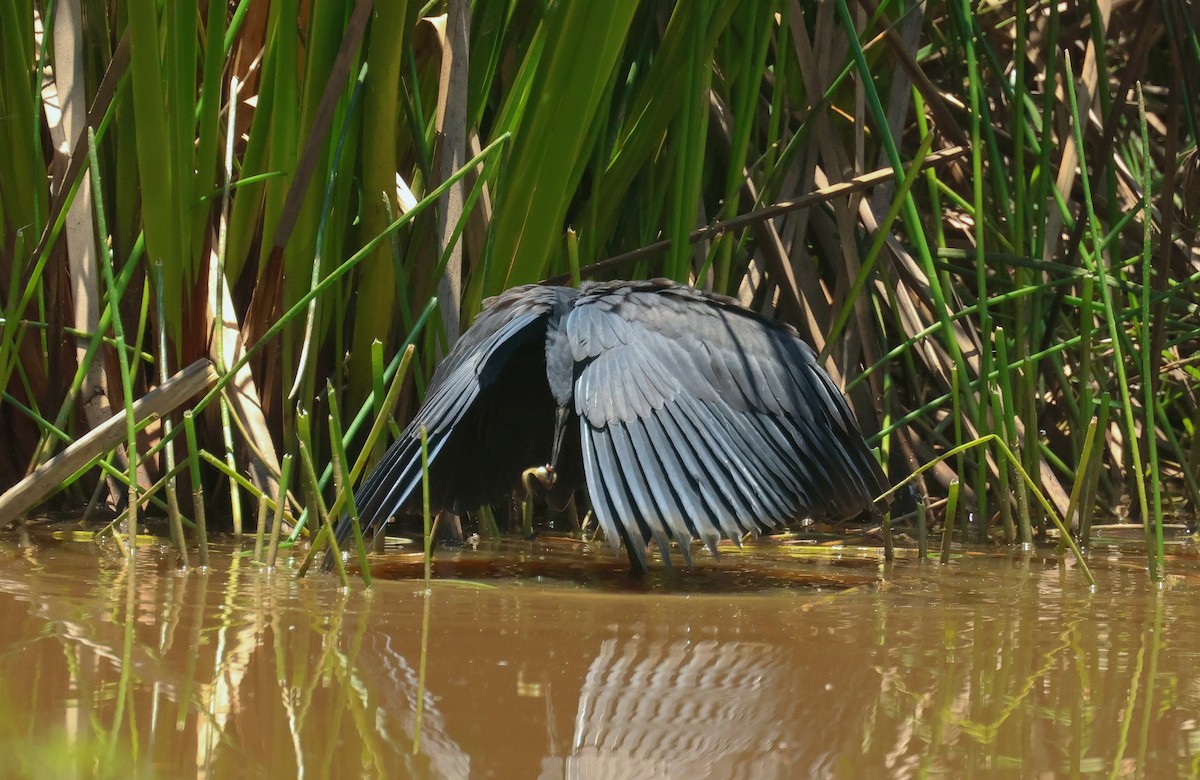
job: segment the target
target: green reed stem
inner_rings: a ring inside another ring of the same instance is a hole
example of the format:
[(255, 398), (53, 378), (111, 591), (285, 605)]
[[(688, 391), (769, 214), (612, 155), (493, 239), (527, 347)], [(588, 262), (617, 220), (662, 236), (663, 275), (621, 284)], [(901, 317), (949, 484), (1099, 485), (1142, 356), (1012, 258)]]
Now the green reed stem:
[[(386, 369), (383, 353), (383, 343), (377, 339), (371, 343), (371, 369), (372, 389), (370, 403), (363, 406), (370, 406), (374, 415), (378, 417), (381, 413), (381, 406), (385, 397), (387, 388), (385, 373)], [(371, 448), (363, 448), (377, 458), (382, 457), (384, 450), (384, 440), (375, 440)]]
[(1151, 325), (1151, 241), (1153, 220), (1151, 198), (1153, 187), (1153, 172), (1143, 90), (1139, 81), (1136, 88), (1142, 145), (1143, 197), (1143, 237), (1141, 259), (1141, 288), (1140, 305), (1141, 311), (1140, 350), (1143, 398), (1143, 429), (1149, 469), (1147, 476), (1152, 502), (1152, 514), (1143, 516), (1151, 571), (1163, 572), (1164, 558), (1162, 491), (1159, 476), (1159, 462), (1156, 429), (1156, 372), (1153, 366), (1154, 336)]
[(1083, 481), (1083, 487), (1079, 501), (1080, 520), (1079, 525), (1079, 536), (1083, 544), (1087, 544), (1090, 540), (1092, 519), (1097, 502), (1097, 490), (1103, 463), (1104, 451), (1112, 405), (1110, 395), (1106, 392), (1100, 400), (1094, 422), (1098, 436), (1093, 444), (1094, 450), (1092, 456), (1088, 458), (1086, 471), (1077, 470), (1077, 480)]
[[(221, 436), (226, 464), (231, 471), (237, 471), (230, 407), (224, 394), (219, 399), (219, 412)], [(241, 537), (243, 530), (243, 525), (241, 499), (239, 489), (236, 481), (231, 480), (228, 484), (229, 488), (232, 530), (235, 537)]]
[[(1001, 422), (1009, 446), (1018, 456), (1022, 456), (1021, 440), (1017, 432), (1017, 420), (1020, 406), (1015, 396), (1012, 378), (1012, 369), (1008, 361), (1007, 342), (1003, 328), (996, 328), (995, 341), (997, 348), (997, 363), (1000, 382), (1002, 405)], [(1032, 545), (1032, 526), (1027, 495), (1024, 483), (1019, 479), (1015, 481), (1016, 502), (1021, 545)], [(1001, 488), (1002, 501), (1006, 506), (1009, 502), (1007, 489), (1008, 475), (1004, 473)], [(1011, 540), (1011, 526), (1006, 531), (1006, 536)], [(1002, 465), (999, 470), (1003, 473), (1005, 469)]]
[[(953, 447), (918, 468), (911, 474), (880, 496), (880, 500), (896, 494), (899, 490), (936, 465), (958, 455), (964, 451), (977, 446), (992, 444), (997, 448), (998, 454), (1011, 463), (1016, 463), (1018, 472), (1032, 494), (1054, 524), (1060, 533), (1069, 537), (1066, 527), (1049, 500), (1022, 466), (1002, 438), (994, 434), (987, 434), (970, 442)], [(1092, 586), (1096, 585), (1095, 580), (1073, 538), (1069, 540), (1068, 544), (1077, 563)]]
[(124, 331), (118, 307), (120, 299), (113, 273), (113, 261), (108, 236), (95, 134), (89, 126), (88, 133), (89, 147), (88, 151), (95, 210), (96, 227), (100, 240), (101, 254), (100, 263), (109, 305), (113, 309), (112, 325), (121, 375), (126, 424), (128, 467), (128, 501), (131, 511), (127, 519), (126, 534), (129, 546), (128, 554), (132, 562), (136, 546), (136, 527), (138, 499), (136, 418), (133, 412), (133, 391), (134, 379), (125, 345)]
[[(327, 398), (329, 409), (329, 424), (331, 459), (334, 471), (335, 508), (342, 501), (346, 504), (347, 512), (352, 519), (351, 524), (353, 538), (360, 564), (361, 577), (365, 586), (370, 587), (372, 579), (365, 546), (357, 516), (357, 510), (354, 500), (352, 485), (348, 478), (347, 457), (343, 443), (343, 434), (339, 407), (337, 401), (337, 395), (332, 384), (327, 381)], [(336, 511), (331, 517), (338, 517)]]
[(403, 384), (415, 353), (415, 345), (410, 343), (402, 354), (396, 371), (393, 376), (386, 395), (378, 410), (377, 415), (350, 473), (349, 485), (353, 487), (364, 470), (377, 440), (379, 440), (390, 419), (402, 389)]
[(192, 483), (193, 506), (195, 529), (199, 547), (199, 566), (203, 569), (208, 568), (208, 542), (206, 529), (205, 506), (199, 462), (200, 452), (195, 426), (193, 410), (186, 410), (184, 414), (184, 424), (188, 449), (189, 466)]
[(257, 502), (258, 506), (256, 527), (252, 559), (254, 563), (261, 563), (262, 555), (264, 551), (267, 522), (270, 501), (264, 496), (259, 498)]
[[(1093, 270), (1098, 280), (1113, 353), (1114, 370), (1121, 399), (1123, 421), (1129, 447), (1132, 471), (1141, 519), (1147, 529), (1151, 528), (1151, 518), (1149, 510), (1146, 483), (1138, 440), (1136, 421), (1133, 414), (1131, 393), (1129, 386), (1121, 338), (1117, 325), (1119, 318), (1109, 285), (1106, 264), (1103, 257), (1096, 256)], [(1085, 148), (1083, 132), (1073, 77), (1065, 78), (1072, 117), (1072, 123), (1080, 159), (1080, 181), (1084, 197), (1085, 211), (1090, 239), (1094, 247), (1098, 247), (1100, 242), (1084, 153)], [(1162, 579), (1160, 560), (1148, 544), (1149, 572), (1152, 582)], [(1065, 73), (1072, 73), (1069, 52), (1063, 52), (1066, 59)], [(1149, 376), (1142, 376), (1143, 383), (1149, 384), (1154, 379)]]
[(303, 577), (306, 573), (316, 555), (327, 545), (340, 581), (343, 587), (348, 587), (349, 579), (320, 490), (309, 444), (311, 440), (310, 416), (307, 411), (299, 411), (295, 417), (298, 429), (297, 444), (299, 451), (302, 470), (308, 492), (308, 504), (317, 514), (318, 528), (311, 545), (297, 573), (297, 577)]
[(956, 478), (950, 482), (940, 549), (940, 563), (944, 565), (949, 562), (951, 554), (952, 539), (958, 507), (960, 488), (960, 480)]
[(918, 548), (919, 556), (922, 561), (926, 560), (929, 554), (928, 545), (928, 509), (924, 497), (921, 497), (917, 504), (917, 522)]
[[(345, 505), (348, 509), (356, 540), (363, 540), (361, 529), (356, 507), (352, 505), (352, 487), (356, 485), (370, 458), (375, 444), (382, 434), (383, 429), (387, 427), (403, 386), (407, 371), (415, 352), (415, 346), (410, 343), (398, 360), (397, 367), (387, 394), (365, 442), (350, 472), (347, 484), (350, 489), (338, 491), (333, 504), (329, 509), (330, 517), (340, 517)], [(353, 436), (362, 415), (369, 409), (369, 401), (362, 409), (349, 430), (340, 440), (340, 446), (344, 448), (346, 437)], [(422, 317), (426, 316), (434, 309), (432, 305), (427, 307)], [(297, 525), (297, 534), (306, 516), (302, 516)], [(331, 473), (333, 466), (332, 461), (327, 468), (327, 473)]]
[[(1011, 544), (1015, 542), (1017, 537), (1012, 514), (1012, 501), (1009, 486), (1009, 468), (1001, 464), (997, 470), (998, 492), (1000, 498), (999, 505), (1002, 529), (1006, 543)], [(1005, 412), (1003, 405), (1002, 394), (992, 391), (990, 395), (992, 419), (1002, 426)], [(986, 532), (979, 541), (986, 539)]]
[(846, 304), (839, 310), (832, 326), (828, 331), (824, 348), (818, 358), (818, 362), (823, 362), (845, 326), (854, 308), (854, 303), (860, 296), (863, 290), (873, 277), (872, 273), (886, 240), (891, 234), (891, 228), (908, 199), (910, 191), (921, 175), (924, 161), (928, 154), (935, 136), (931, 133), (924, 138), (891, 202), (884, 218), (880, 221), (854, 281), (845, 298)]
[(426, 427), (422, 426), (420, 430), (421, 446), (422, 492), (424, 556), (424, 574), (427, 584), (431, 576), (433, 535), (433, 525), (431, 519), (431, 505), (429, 485), (428, 454), (428, 437)]
[[(961, 0), (956, 5), (961, 32), (961, 40), (966, 56), (966, 75), (969, 104), (968, 116), (971, 145), (973, 226), (974, 230), (974, 265), (979, 323), (980, 359), (980, 376), (990, 376), (993, 346), (991, 316), (987, 302), (988, 286), (987, 265), (985, 261), (987, 234), (985, 227), (984, 182), (983, 162), (986, 152), (981, 135), (982, 105), (980, 73), (977, 61), (975, 31), (972, 22), (974, 18), (970, 0)], [(977, 508), (981, 521), (987, 523), (987, 486), (988, 470), (985, 450), (978, 450), (974, 486)], [(974, 418), (977, 432), (985, 431), (988, 388), (984, 385), (979, 388), (979, 409)]]
[[(1089, 422), (1084, 439), (1083, 447), (1076, 478), (1073, 483), (1064, 519), (1069, 526), (1073, 524), (1073, 520), (1078, 514), (1079, 520), (1078, 525), (1081, 543), (1086, 547), (1089, 540), (1084, 534), (1080, 501), (1084, 497), (1085, 489), (1089, 481), (1093, 458), (1101, 457), (1101, 452), (1096, 446), (1096, 433), (1098, 429), (1098, 417), (1093, 417)], [(1059, 545), (1060, 549), (1065, 548), (1065, 540), (1061, 539)]]
[[(162, 263), (159, 259), (153, 266), (152, 280), (154, 285), (157, 311), (157, 356), (159, 381), (164, 384), (168, 378), (168, 353), (165, 323), (165, 305), (162, 278)], [(176, 547), (181, 565), (186, 569), (189, 563), (178, 500), (176, 480), (173, 476), (166, 485), (166, 491), (168, 510), (169, 532), (171, 540)], [(164, 455), (168, 473), (175, 472), (176, 462), (173, 442), (171, 438), (174, 422), (169, 414), (162, 419), (165, 443)]]
[[(951, 380), (951, 389), (950, 398), (952, 405), (952, 412), (954, 431), (954, 441), (956, 446), (962, 445), (965, 441), (963, 431), (963, 413), (960, 401), (962, 397), (959, 368), (955, 363), (950, 366)], [(961, 455), (955, 459), (955, 472), (958, 479), (965, 479), (965, 458)]]
[[(385, 380), (390, 374), (395, 382), (400, 382), (396, 377), (403, 378), (412, 359), (411, 349), (415, 349), (414, 342), (430, 317), (437, 308), (437, 298), (432, 298), (416, 321), (405, 342), (404, 351), (397, 354), (384, 374)], [(343, 445), (355, 436), (369, 415), (376, 397), (372, 394), (364, 403), (345, 432)], [(351, 485), (355, 484), (371, 454), (381, 431), (375, 433), (376, 439), (368, 439), (369, 446), (365, 446), (360, 452), (351, 475)], [(401, 386), (395, 385), (395, 395), (391, 401), (382, 427), (395, 426), (391, 418), (391, 411), (399, 397)], [(332, 474), (332, 466), (330, 462), (322, 473), (320, 483), (324, 488)], [(340, 505), (336, 504), (330, 510), (336, 514), (340, 509)], [(303, 516), (297, 526), (297, 533), (303, 526)], [(420, 375), (419, 371), (415, 376), (419, 386)], [(399, 435), (398, 428), (394, 434)]]
[(287, 493), (293, 468), (294, 458), (290, 452), (282, 457), (280, 479), (272, 523), (269, 548), (266, 563), (269, 568), (275, 568), (283, 518), (287, 497)]

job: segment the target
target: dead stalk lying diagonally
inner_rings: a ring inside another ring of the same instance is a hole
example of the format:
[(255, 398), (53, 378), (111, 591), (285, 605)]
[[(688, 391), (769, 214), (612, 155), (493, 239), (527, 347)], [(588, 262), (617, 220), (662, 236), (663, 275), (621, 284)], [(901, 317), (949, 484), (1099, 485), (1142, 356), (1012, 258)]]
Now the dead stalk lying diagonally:
[[(0, 519), (17, 517), (43, 501), (55, 492), (64, 481), (87, 463), (124, 440), (126, 420), (122, 409), (104, 423), (90, 431), (4, 493), (0, 498)], [(164, 383), (133, 403), (134, 417), (140, 421), (152, 416), (163, 416), (182, 406), (185, 402), (212, 387), (218, 376), (208, 359), (202, 359), (183, 369)]]

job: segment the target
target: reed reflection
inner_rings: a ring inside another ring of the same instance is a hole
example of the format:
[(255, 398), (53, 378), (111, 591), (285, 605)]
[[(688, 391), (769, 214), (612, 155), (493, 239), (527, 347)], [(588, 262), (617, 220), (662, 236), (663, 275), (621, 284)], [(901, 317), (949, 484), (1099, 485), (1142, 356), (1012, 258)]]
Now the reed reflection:
[[(599, 592), (596, 588), (505, 580), (491, 590), (434, 583), (424, 638), (422, 583), (381, 580), (371, 592), (339, 590), (327, 577), (304, 581), (237, 563), (207, 575), (175, 573), (147, 550), (132, 575), (123, 565), (47, 545), (32, 552), (0, 554), (0, 656), (8, 662), (0, 683), (0, 727), (19, 748), (0, 752), (0, 775), (54, 770), (127, 776), (134, 768), (164, 776), (537, 777), (785, 777), (883, 773), (894, 778), (981, 771), (1175, 776), (1200, 761), (1200, 647), (1187, 627), (1200, 620), (1200, 574), (1180, 562), (1164, 593), (1146, 590), (1143, 571), (1116, 558), (1094, 562), (1102, 586), (1095, 594), (1074, 586), (1071, 573), (1039, 560), (985, 559), (963, 567), (907, 567), (887, 572), (884, 584), (843, 592), (795, 589), (758, 593)], [(418, 674), (424, 644), (427, 675), (423, 691)]]

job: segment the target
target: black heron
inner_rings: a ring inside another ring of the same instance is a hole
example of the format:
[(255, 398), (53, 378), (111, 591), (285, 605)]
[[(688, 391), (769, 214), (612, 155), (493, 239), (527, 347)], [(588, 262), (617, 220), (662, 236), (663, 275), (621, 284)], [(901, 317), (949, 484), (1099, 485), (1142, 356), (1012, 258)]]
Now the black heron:
[[(840, 392), (794, 329), (742, 308), (735, 300), (664, 280), (594, 283), (579, 289), (531, 284), (494, 296), (435, 372), (423, 406), (354, 495), (367, 538), (398, 512), (417, 510), (421, 501), (421, 427), (427, 430), (431, 502), (435, 508), (463, 512), (508, 494), (531, 466), (560, 503), (585, 484), (593, 511), (615, 551), (623, 541), (633, 570), (645, 570), (647, 545), (653, 540), (668, 566), (671, 540), (689, 565), (689, 543), (700, 538), (715, 555), (718, 541), (766, 531), (805, 515), (837, 522), (877, 508), (872, 500), (890, 487)], [(336, 534), (341, 541), (350, 538), (349, 519), (343, 518)]]

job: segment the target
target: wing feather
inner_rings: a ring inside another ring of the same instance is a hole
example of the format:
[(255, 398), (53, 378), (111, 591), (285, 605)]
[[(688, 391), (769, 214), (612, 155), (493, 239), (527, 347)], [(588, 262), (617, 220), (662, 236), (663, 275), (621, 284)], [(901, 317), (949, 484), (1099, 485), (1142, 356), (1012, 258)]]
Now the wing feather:
[[(684, 457), (665, 430), (662, 421), (664, 415), (650, 415), (638, 422), (646, 456), (644, 462), (649, 461), (648, 469), (653, 471), (658, 481), (669, 491), (671, 504), (676, 513), (673, 524), (676, 541), (683, 547), (694, 537), (715, 544), (721, 534), (716, 533), (716, 538), (707, 530), (716, 528), (713, 517), (702, 498), (710, 494), (703, 483), (698, 482), (694, 469), (684, 463)], [(696, 490), (686, 488), (691, 484), (696, 484)]]
[[(586, 426), (581, 426), (581, 437), (585, 476), (586, 481), (589, 486), (589, 496), (593, 511), (614, 551), (619, 552), (622, 535), (618, 530), (619, 526), (617, 510), (607, 491), (607, 486), (599, 464), (598, 450), (592, 439), (592, 430)], [(644, 564), (644, 554), (639, 556), (636, 548), (634, 552)]]
[(575, 362), (575, 396), (589, 489), (602, 496), (597, 513), (610, 538), (618, 527), (635, 544), (672, 538), (686, 551), (686, 537), (700, 537), (712, 548), (721, 535), (735, 540), (745, 533), (757, 533), (808, 513), (839, 519), (872, 508), (872, 498), (886, 489), (887, 481), (864, 443), (844, 398), (815, 360), (814, 352), (790, 328), (770, 322), (722, 298), (660, 280), (601, 284), (583, 291), (564, 320), (566, 339)]
[(674, 423), (679, 437), (673, 440), (679, 452), (692, 459), (693, 463), (701, 469), (704, 475), (694, 483), (700, 488), (700, 498), (705, 501), (714, 521), (713, 531), (718, 537), (722, 536), (737, 541), (744, 532), (740, 517), (748, 513), (747, 504), (754, 498), (743, 493), (744, 485), (720, 457), (720, 453), (724, 451), (712, 438), (713, 432), (707, 425), (697, 424), (695, 418), (687, 414), (681, 404), (670, 404), (665, 409), (665, 414), (656, 416), (661, 421)]
[(769, 416), (759, 413), (753, 413), (717, 418), (727, 431), (729, 438), (763, 487), (767, 498), (774, 502), (771, 512), (787, 512), (795, 503), (795, 491), (789, 474), (791, 463), (787, 453), (775, 450), (771, 441), (769, 429), (774, 427)]
[[(742, 506), (742, 501), (726, 470), (719, 468), (712, 457), (710, 450), (695, 443), (700, 435), (675, 403), (664, 408), (663, 413), (651, 416), (650, 421), (662, 429), (664, 438), (668, 439), (678, 455), (683, 466), (681, 473), (688, 475), (680, 491), (691, 496), (693, 501), (703, 508), (704, 515), (695, 509), (690, 509), (693, 521), (704, 526), (700, 536), (713, 550), (722, 535), (740, 536), (735, 518), (736, 508)], [(686, 490), (686, 484), (694, 485), (697, 490)]]
[[(622, 426), (629, 439), (629, 446), (632, 454), (637, 460), (657, 509), (657, 515), (663, 528), (678, 545), (686, 565), (691, 565), (689, 546), (692, 539), (697, 537), (695, 530), (688, 522), (675, 490), (680, 472), (672, 470), (673, 454), (670, 450), (662, 452), (646, 430), (644, 419)], [(664, 561), (670, 560), (664, 549)]]
[(703, 459), (711, 475), (725, 494), (729, 503), (729, 512), (723, 519), (722, 527), (727, 537), (733, 539), (740, 537), (750, 525), (746, 520), (751, 516), (766, 513), (760, 502), (758, 491), (754, 489), (753, 476), (737, 455), (735, 446), (704, 404), (697, 402), (673, 404), (690, 423), (694, 437), (690, 441), (696, 455)]
[[(420, 486), (422, 477), (420, 435), (422, 427), (427, 430), (430, 468), (481, 393), (496, 377), (513, 351), (545, 331), (545, 319), (553, 313), (562, 311), (577, 292), (568, 288), (530, 286), (511, 289), (488, 301), (484, 310), (441, 363), (430, 382), (424, 403), (372, 472), (356, 491), (355, 502), (365, 536), (378, 532), (387, 521), (411, 501)], [(351, 531), (350, 519), (344, 515), (335, 531), (339, 543), (347, 541)]]
[(641, 520), (639, 524), (645, 534), (646, 530), (659, 548), (664, 561), (668, 561), (670, 548), (667, 532), (669, 522), (666, 509), (657, 503), (651, 479), (644, 473), (636, 450), (631, 441), (629, 425), (615, 424), (598, 434), (609, 439), (615, 459), (621, 465), (607, 474), (611, 482), (622, 482), (631, 496), (636, 510)]
[(593, 507), (607, 535), (616, 547), (622, 537), (632, 544), (634, 556), (641, 567), (645, 569), (645, 545), (652, 535), (630, 500), (628, 483), (623, 479), (623, 470), (615, 456), (609, 431), (605, 429), (595, 430), (588, 429), (582, 434), (585, 448), (590, 446), (595, 458), (594, 468), (588, 475), (589, 489), (593, 485), (592, 476), (596, 477), (596, 485), (606, 494), (603, 508)]

